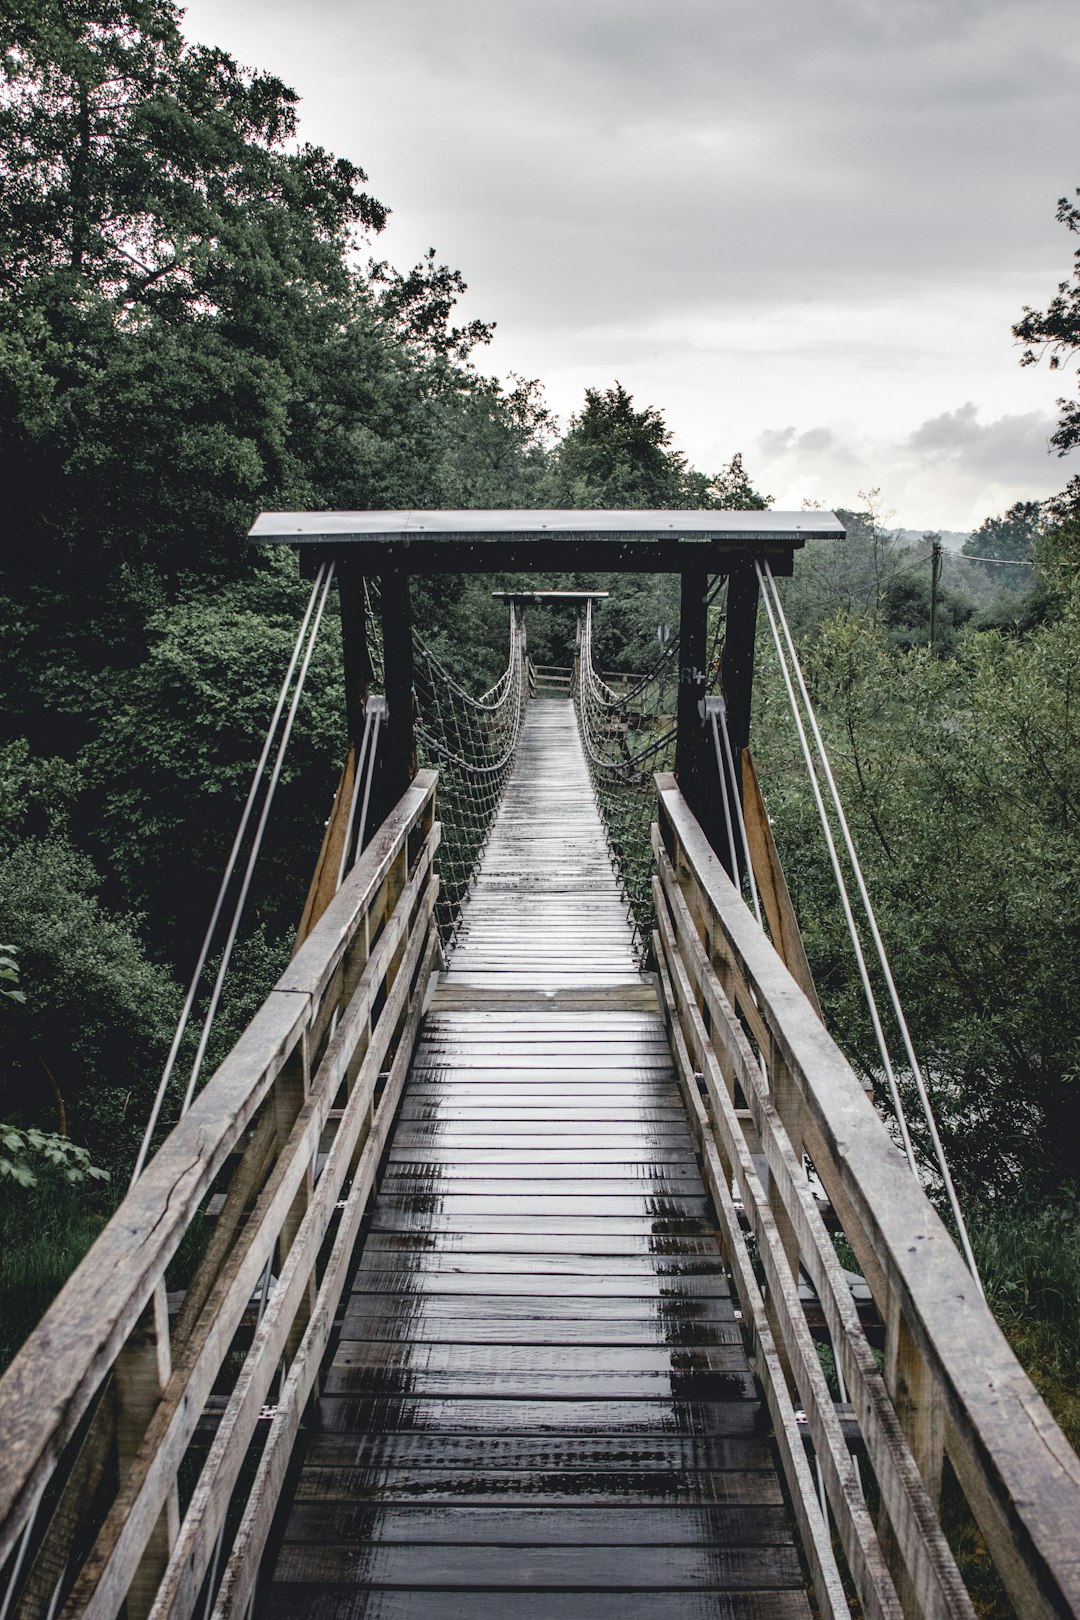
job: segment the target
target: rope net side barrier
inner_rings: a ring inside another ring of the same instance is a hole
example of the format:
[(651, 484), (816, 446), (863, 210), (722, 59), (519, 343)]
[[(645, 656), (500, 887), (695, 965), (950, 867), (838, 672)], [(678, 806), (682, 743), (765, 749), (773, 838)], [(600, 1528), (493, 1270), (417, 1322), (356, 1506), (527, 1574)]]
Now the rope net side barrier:
[[(656, 815), (655, 773), (672, 770), (675, 762), (679, 644), (677, 638), (668, 645), (651, 670), (627, 690), (617, 693), (598, 671), (595, 662), (592, 602), (583, 614), (578, 658), (575, 667), (573, 693), (582, 743), (615, 868), (627, 900), (634, 931), (635, 948), (642, 959), (647, 955), (655, 923), (651, 884), (653, 868), (649, 828)], [(710, 682), (719, 670), (719, 627), (709, 661)]]
[[(435, 913), (443, 945), (452, 945), (460, 928), (462, 906), (468, 894), (515, 759), (529, 693), (524, 629), (517, 612), (510, 608), (507, 664), (495, 684), (477, 697), (466, 691), (414, 629), (413, 634), (413, 719), (417, 765), (439, 770), (437, 805), (443, 834), (439, 854), (440, 894)], [(378, 586), (369, 580), (365, 585), (367, 647), (373, 683), (383, 686), (384, 660)]]
[(583, 618), (573, 693), (583, 748), (616, 871), (630, 910), (636, 949), (644, 957), (654, 924), (651, 890), (652, 862), (648, 830), (655, 815), (654, 774), (673, 768), (676, 747), (675, 702), (677, 691), (678, 643), (671, 643), (653, 669), (627, 691), (618, 693), (599, 675), (594, 662), (592, 602), (587, 603)]
[(511, 607), (508, 664), (497, 682), (477, 699), (465, 692), (418, 636), (414, 636), (414, 705), (418, 763), (439, 769), (438, 814), (443, 829), (439, 860), (441, 886), (437, 909), (439, 931), (444, 944), (452, 944), (460, 927), (462, 905), (470, 888), (515, 759), (528, 697), (524, 636), (515, 610)]

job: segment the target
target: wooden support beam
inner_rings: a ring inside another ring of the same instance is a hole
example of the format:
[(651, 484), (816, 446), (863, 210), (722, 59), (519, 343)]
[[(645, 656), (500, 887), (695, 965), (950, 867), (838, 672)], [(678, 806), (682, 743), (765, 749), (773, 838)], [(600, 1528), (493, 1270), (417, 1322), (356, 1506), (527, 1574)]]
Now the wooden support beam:
[(744, 747), (741, 757), (741, 782), (747, 841), (760, 895), (774, 946), (789, 971), (820, 1017), (821, 1010), (793, 905), (789, 893), (750, 751)]
[(294, 956), (322, 916), (338, 889), (338, 880), (353, 798), (358, 744), (355, 736), (350, 736), (346, 762), (341, 775), (309, 888), (293, 948)]
[(381, 742), (382, 762), (378, 773), (380, 801), (372, 820), (372, 825), (378, 825), (390, 808), (400, 800), (416, 773), (416, 754), (413, 720), (413, 655), (409, 576), (403, 566), (397, 566), (381, 575), (381, 595), (387, 713), (387, 723)]
[[(163, 1280), (156, 1288), (115, 1364), (116, 1438), (118, 1471), (122, 1480), (136, 1458), (141, 1443), (169, 1382), (171, 1358), (167, 1298)], [(178, 1534), (180, 1517), (175, 1482), (166, 1497), (166, 1504), (152, 1533), (126, 1597), (126, 1608), (131, 1620), (140, 1620), (149, 1613)]]
[(346, 715), (347, 740), (354, 748), (358, 746), (364, 730), (365, 708), (372, 674), (366, 624), (366, 601), (363, 575), (354, 560), (346, 557), (337, 562), (337, 576), (341, 619)]
[(718, 781), (712, 745), (705, 717), (705, 701), (707, 685), (707, 602), (709, 577), (705, 567), (696, 564), (682, 569), (680, 604), (680, 655), (677, 703), (677, 735), (675, 773), (683, 795), (714, 848), (719, 850), (722, 842)]
[(733, 757), (737, 762), (743, 749), (749, 745), (756, 623), (759, 598), (758, 578), (752, 561), (733, 566), (728, 581), (725, 634), (721, 671), (722, 690), (727, 707), (727, 722)]

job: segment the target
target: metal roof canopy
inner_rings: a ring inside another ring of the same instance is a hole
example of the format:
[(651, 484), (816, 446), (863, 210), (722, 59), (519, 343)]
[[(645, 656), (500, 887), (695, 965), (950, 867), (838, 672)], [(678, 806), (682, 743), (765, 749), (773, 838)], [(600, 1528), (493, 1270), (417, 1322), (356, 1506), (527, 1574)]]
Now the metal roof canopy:
[(261, 513), (248, 537), (256, 545), (289, 543), (304, 553), (347, 557), (365, 573), (404, 567), (407, 572), (473, 572), (566, 567), (652, 572), (695, 565), (723, 574), (736, 562), (768, 557), (776, 573), (790, 573), (792, 554), (810, 538), (842, 539), (845, 531), (833, 512), (598, 510), (447, 510)]

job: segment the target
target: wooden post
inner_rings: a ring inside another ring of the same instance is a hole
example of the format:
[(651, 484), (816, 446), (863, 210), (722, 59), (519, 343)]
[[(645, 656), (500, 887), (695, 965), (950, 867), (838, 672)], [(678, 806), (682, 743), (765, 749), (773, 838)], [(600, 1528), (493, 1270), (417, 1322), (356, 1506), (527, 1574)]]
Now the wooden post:
[(373, 832), (402, 796), (417, 771), (413, 719), (413, 658), (409, 576), (403, 567), (397, 566), (381, 576), (382, 615), (387, 715), (386, 729), (379, 743), (382, 753), (379, 804), (371, 823)]
[[(147, 1306), (115, 1363), (117, 1465), (121, 1481), (132, 1463), (172, 1373), (167, 1298), (164, 1283), (157, 1285)], [(131, 1620), (140, 1620), (149, 1613), (179, 1531), (178, 1496), (174, 1485), (157, 1525), (152, 1532), (127, 1596), (127, 1613)]]
[(794, 908), (789, 893), (750, 751), (744, 748), (741, 757), (741, 781), (745, 824), (750, 856), (774, 947), (820, 1017), (821, 1010)]
[(707, 682), (707, 611), (708, 573), (702, 565), (694, 564), (683, 568), (681, 573), (679, 682), (677, 701), (677, 735), (675, 773), (683, 795), (714, 849), (721, 853), (722, 838), (720, 831), (717, 775), (711, 740), (705, 718), (705, 701)]
[[(283, 1066), (275, 1081), (272, 1102), (279, 1146), (285, 1145), (310, 1091), (309, 1034), (305, 1032), (296, 1048)], [(313, 1190), (313, 1166), (309, 1165), (280, 1232), (277, 1248), (277, 1268), (279, 1276), (309, 1206)], [(286, 1342), (285, 1363), (291, 1365), (314, 1307), (316, 1284), (313, 1268), (306, 1285), (305, 1292)]]
[(364, 579), (358, 568), (347, 557), (338, 562), (337, 573), (342, 632), (347, 741), (358, 748), (364, 730), (365, 710), (372, 670), (367, 642)]
[(733, 759), (740, 762), (742, 750), (749, 746), (756, 623), (759, 598), (759, 584), (753, 563), (747, 562), (732, 566), (728, 585), (724, 649), (722, 658), (721, 683), (727, 709), (727, 721)]

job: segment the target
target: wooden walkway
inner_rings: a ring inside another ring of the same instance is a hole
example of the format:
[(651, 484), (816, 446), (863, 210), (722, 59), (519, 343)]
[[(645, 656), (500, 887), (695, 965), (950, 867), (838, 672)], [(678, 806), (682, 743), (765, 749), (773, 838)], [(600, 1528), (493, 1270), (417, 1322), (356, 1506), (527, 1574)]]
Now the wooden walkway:
[(588, 1620), (809, 1619), (798, 1555), (727, 1284), (651, 984), (636, 971), (624, 906), (616, 888), (569, 701), (533, 702), (517, 761), (450, 967), (436, 993), (411, 1072), (314, 1432), (308, 1439), (262, 1611), (282, 1620)]

